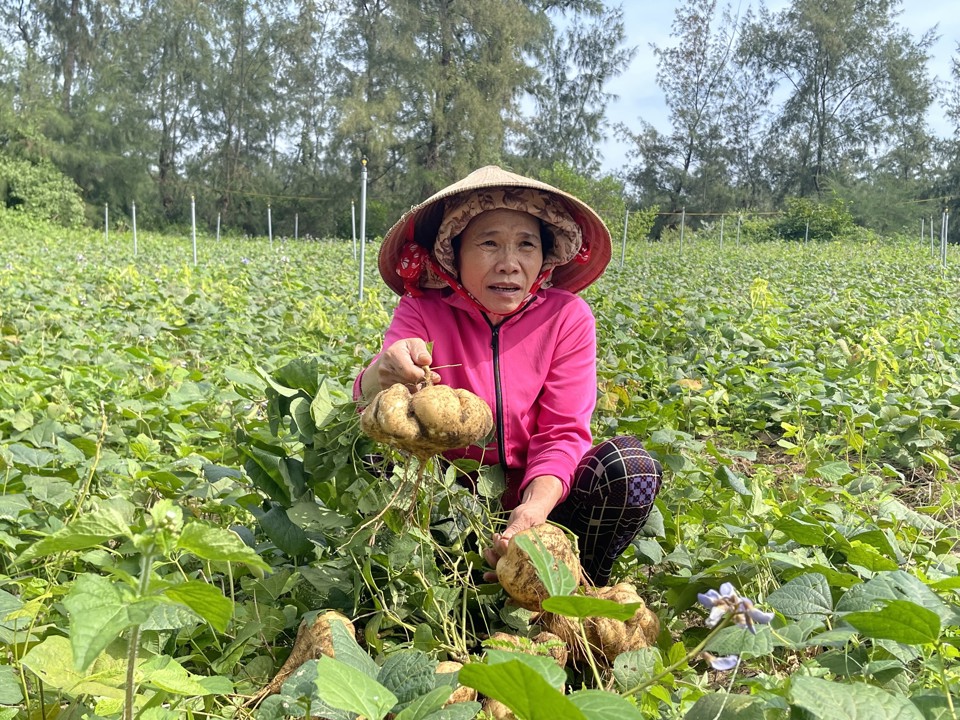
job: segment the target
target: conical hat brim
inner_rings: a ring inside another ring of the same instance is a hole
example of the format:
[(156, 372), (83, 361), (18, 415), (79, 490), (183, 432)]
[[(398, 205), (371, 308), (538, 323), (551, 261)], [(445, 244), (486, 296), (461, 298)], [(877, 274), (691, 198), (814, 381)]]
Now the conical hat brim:
[(574, 220), (580, 227), (584, 240), (590, 247), (589, 259), (584, 263), (574, 260), (553, 269), (551, 285), (576, 293), (593, 283), (603, 272), (611, 258), (611, 235), (603, 222), (595, 211), (576, 197), (545, 183), (504, 170), (497, 166), (486, 166), (473, 172), (461, 180), (445, 188), (406, 212), (384, 237), (378, 260), (379, 271), (385, 282), (395, 293), (402, 295), (405, 291), (403, 282), (396, 270), (403, 245), (411, 239), (426, 248), (432, 248), (444, 213), (444, 199), (460, 193), (487, 187), (519, 187), (536, 189), (553, 194), (560, 198)]

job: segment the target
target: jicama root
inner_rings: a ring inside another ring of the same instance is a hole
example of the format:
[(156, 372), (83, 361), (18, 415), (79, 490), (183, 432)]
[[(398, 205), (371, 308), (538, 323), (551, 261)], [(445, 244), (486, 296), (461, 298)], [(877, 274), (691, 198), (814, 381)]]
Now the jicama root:
[(361, 429), (371, 438), (410, 453), (422, 460), (447, 450), (465, 447), (479, 441), (489, 433), (493, 426), (492, 412), (485, 401), (465, 389), (433, 384), (431, 371), (428, 366), (425, 370), (425, 386), (412, 394), (404, 384), (395, 384), (377, 394), (361, 415)]
[(320, 614), (311, 622), (305, 619), (300, 624), (291, 653), (273, 679), (244, 705), (255, 708), (267, 697), (278, 692), (287, 678), (305, 662), (325, 656), (334, 657), (334, 649), (332, 635), (332, 623), (341, 622), (351, 634), (355, 634), (355, 628), (351, 621), (337, 611), (328, 611)]
[[(624, 622), (610, 618), (588, 617), (583, 620), (585, 632), (591, 651), (598, 657), (610, 664), (622, 653), (649, 647), (655, 644), (660, 628), (658, 616), (644, 605), (636, 610), (632, 618)], [(586, 657), (583, 638), (575, 620), (562, 616), (546, 613), (540, 622), (567, 643), (576, 659), (581, 660)], [(590, 588), (585, 591), (587, 595), (624, 604), (643, 603), (634, 586), (627, 583), (622, 583), (611, 587)]]
[(528, 536), (535, 542), (539, 540), (558, 562), (567, 566), (579, 584), (581, 577), (580, 565), (573, 548), (565, 533), (556, 526), (545, 523), (524, 530), (511, 538), (506, 552), (498, 561), (496, 567), (497, 578), (506, 591), (520, 606), (533, 611), (541, 611), (541, 601), (548, 596), (546, 588), (537, 575), (536, 569), (525, 552), (515, 543), (518, 537)]

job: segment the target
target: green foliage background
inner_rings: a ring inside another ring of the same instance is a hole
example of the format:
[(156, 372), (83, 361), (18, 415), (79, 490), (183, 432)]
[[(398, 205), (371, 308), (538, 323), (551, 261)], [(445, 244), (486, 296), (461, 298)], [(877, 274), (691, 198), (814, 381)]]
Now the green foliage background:
[(0, 198), (6, 211), (20, 213), (32, 218), (43, 220), (67, 227), (78, 227), (85, 222), (85, 208), (79, 187), (50, 163), (45, 161), (34, 163), (24, 160), (18, 160), (0, 155)]
[[(189, 236), (142, 234), (136, 258), (130, 233), (72, 231), (4, 212), (0, 217), (0, 473), (0, 639), (7, 653), (0, 665), (0, 710), (6, 718), (40, 714), (41, 702), (77, 713), (94, 706), (99, 717), (120, 717), (128, 700), (145, 713), (164, 704), (165, 716), (250, 716), (244, 705), (280, 668), (302, 620), (330, 607), (357, 621), (360, 645), (344, 652), (347, 661), (401, 698), (388, 667), (424, 679), (438, 659), (487, 656), (474, 681), (503, 688), (528, 673), (483, 649), (484, 636), (498, 630), (530, 635), (529, 615), (506, 606), (500, 587), (482, 582), (480, 550), (498, 524), (496, 476), (482, 472), (477, 496), (456, 484), (456, 471), (434, 467), (414, 496), (414, 466), (377, 446), (359, 434), (348, 386), (377, 348), (394, 302), (368, 262), (363, 301), (357, 300), (357, 263), (351, 241), (199, 240), (195, 267)], [(628, 242), (623, 268), (616, 257), (601, 280), (583, 293), (597, 316), (600, 345), (596, 438), (627, 432), (639, 436), (665, 465), (665, 484), (649, 525), (616, 567), (617, 577), (635, 582), (664, 625), (658, 644), (603, 671), (603, 682), (643, 717), (785, 717), (801, 711), (817, 718), (869, 716), (948, 718), (957, 695), (958, 523), (960, 258), (950, 249), (946, 269), (918, 238), (762, 243), (689, 231), (683, 242)], [(726, 581), (777, 616), (755, 635), (731, 625), (710, 636), (695, 596)], [(307, 702), (330, 700), (315, 663), (306, 665), (264, 708), (262, 717), (308, 714)], [(743, 665), (736, 674), (708, 674), (700, 645), (714, 655), (739, 654)], [(598, 687), (583, 667), (564, 676), (573, 689)], [(437, 691), (427, 684), (402, 696), (411, 702)]]

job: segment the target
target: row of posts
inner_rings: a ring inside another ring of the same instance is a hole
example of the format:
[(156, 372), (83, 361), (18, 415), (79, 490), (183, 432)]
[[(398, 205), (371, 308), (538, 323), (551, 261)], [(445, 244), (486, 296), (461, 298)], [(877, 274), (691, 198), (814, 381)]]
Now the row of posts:
[[(628, 231), (630, 210), (625, 208), (625, 215), (622, 239), (620, 262), (620, 268), (624, 268), (626, 246)], [(679, 247), (681, 254), (683, 249), (685, 230), (685, 206), (681, 212)], [(742, 213), (738, 213), (737, 219), (736, 238), (737, 246), (740, 242), (742, 222)], [(720, 238), (720, 249), (723, 250), (725, 223), (725, 215), (721, 215)], [(807, 240), (809, 235), (809, 221), (807, 224)]]
[[(941, 267), (946, 268), (946, 261), (950, 215), (948, 211), (944, 211), (941, 216), (940, 233), (940, 257)], [(933, 217), (929, 218), (929, 235), (931, 255), (936, 254), (936, 248), (934, 238), (934, 226)], [(925, 241), (925, 230), (924, 219), (921, 219), (921, 223), (920, 236), (921, 242)]]
[[(367, 160), (364, 156), (362, 164), (361, 202), (360, 225), (360, 238), (365, 238), (367, 166)], [(191, 195), (191, 233), (193, 266), (198, 265), (196, 214), (196, 207), (195, 196)], [(133, 249), (134, 258), (138, 256), (137, 222), (136, 215), (136, 202), (131, 202), (131, 214)], [(363, 279), (365, 259), (365, 242), (360, 242), (359, 300), (363, 300), (364, 288)], [(356, 223), (356, 208), (351, 200), (351, 216), (353, 240), (353, 254), (356, 261), (358, 243)], [(109, 204), (104, 205), (104, 232), (105, 242), (109, 242)], [(273, 244), (272, 221), (272, 210), (268, 203), (267, 210), (267, 220), (268, 236), (271, 248)], [(217, 213), (216, 240), (220, 242), (221, 226), (221, 214)], [(297, 212), (294, 217), (294, 239), (298, 240), (299, 217)]]
[[(946, 261), (948, 241), (949, 219), (949, 211), (944, 211), (941, 218), (940, 233), (940, 258), (942, 267), (946, 267)], [(623, 231), (620, 264), (620, 269), (624, 267), (630, 210), (626, 208)], [(685, 206), (681, 210), (679, 249), (682, 254), (683, 249), (685, 230)], [(930, 245), (932, 255), (936, 252), (934, 241), (934, 227), (933, 216), (929, 222), (929, 231)], [(721, 215), (721, 221), (719, 242), (721, 251), (723, 249), (724, 237), (725, 215)], [(742, 214), (737, 215), (736, 242), (739, 246), (741, 236)], [(808, 219), (805, 226), (804, 243), (809, 242), (810, 222)], [(925, 220), (921, 219), (920, 240), (925, 241)]]
[[(367, 167), (367, 160), (365, 156), (362, 161), (360, 201), (361, 205), (360, 228), (360, 238), (365, 238)], [(941, 218), (940, 233), (940, 259), (942, 267), (946, 268), (949, 220), (949, 211), (944, 211)], [(198, 262), (197, 245), (195, 196), (191, 195), (191, 228), (193, 263), (196, 267)], [(365, 242), (360, 241), (360, 257), (358, 296), (362, 302), (364, 295)], [(625, 209), (620, 262), (620, 268), (624, 268), (630, 209)], [(136, 205), (134, 201), (131, 205), (131, 215), (134, 258), (138, 255)], [(353, 254), (356, 261), (358, 244), (355, 205), (351, 200), (351, 218), (353, 241)], [(685, 234), (685, 206), (681, 211), (679, 249), (682, 254)], [(272, 219), (272, 210), (268, 203), (267, 208), (267, 220), (269, 243), (273, 246)], [(109, 242), (109, 205), (105, 204), (104, 225), (105, 240)], [(933, 217), (929, 223), (929, 233), (931, 254), (935, 253)], [(742, 220), (742, 214), (737, 215), (736, 244), (740, 243)], [(723, 249), (724, 237), (725, 215), (721, 215), (720, 238), (720, 249)], [(299, 223), (299, 214), (294, 214), (294, 240), (298, 239)], [(221, 228), (221, 214), (217, 214), (216, 239), (219, 243)], [(921, 219), (920, 241), (925, 239), (925, 220)], [(806, 223), (804, 241), (809, 242), (809, 219)]]

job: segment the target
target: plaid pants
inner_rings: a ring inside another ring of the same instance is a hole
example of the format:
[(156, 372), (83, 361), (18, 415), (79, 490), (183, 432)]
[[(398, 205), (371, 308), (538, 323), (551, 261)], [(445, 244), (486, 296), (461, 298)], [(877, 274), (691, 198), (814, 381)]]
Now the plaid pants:
[(582, 567), (592, 582), (599, 586), (607, 585), (615, 561), (634, 539), (646, 521), (662, 482), (662, 467), (649, 454), (637, 439), (629, 436), (617, 436), (595, 446), (583, 456), (577, 468), (569, 496), (553, 510), (548, 519), (569, 529), (578, 537)]

